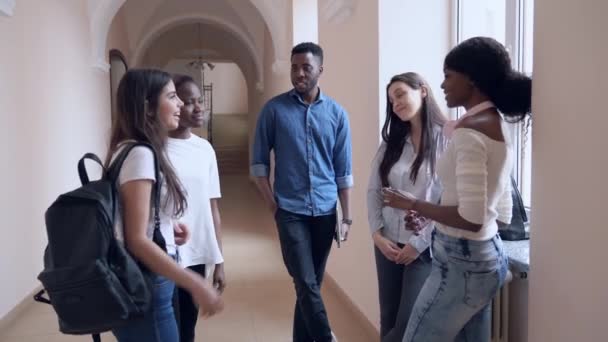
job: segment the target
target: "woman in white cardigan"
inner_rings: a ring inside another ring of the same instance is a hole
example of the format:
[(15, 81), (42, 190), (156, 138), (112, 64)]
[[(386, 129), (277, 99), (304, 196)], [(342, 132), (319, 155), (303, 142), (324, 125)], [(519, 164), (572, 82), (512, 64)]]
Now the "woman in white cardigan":
[(450, 51), (444, 62), (445, 79), (442, 85), (449, 108), (464, 106), (468, 112), (446, 132), (451, 135), (451, 142), (438, 163), (437, 172), (442, 182), (443, 192), (440, 205), (406, 194), (384, 189), (384, 201), (387, 206), (418, 211), (422, 215), (436, 222), (432, 245), (433, 264), (431, 272), (418, 297), (410, 318), (403, 341), (443, 342), (448, 341), (469, 341), (482, 342), (490, 340), (490, 307), (492, 299), (505, 280), (508, 264), (498, 232), (498, 224), (511, 222), (510, 173), (513, 165), (512, 146), (508, 138), (505, 120), (510, 122), (523, 120), (530, 114), (531, 100), (531, 79), (512, 70), (509, 56), (503, 45), (491, 38), (475, 37), (463, 42)]
[(441, 186), (435, 172), (436, 161), (446, 146), (442, 131), (445, 119), (435, 100), (428, 84), (419, 74), (410, 72), (393, 76), (386, 88), (387, 101), (385, 122), (382, 131), (383, 141), (372, 163), (367, 195), (368, 219), (375, 247), (375, 255), (379, 289), (381, 342), (401, 342), (412, 308), (420, 290), (431, 270), (431, 260), (429, 250), (431, 235), (434, 226), (430, 220), (418, 218), (416, 214), (408, 211), (383, 206), (382, 187), (388, 187), (412, 193), (421, 198), (437, 204), (441, 193)]

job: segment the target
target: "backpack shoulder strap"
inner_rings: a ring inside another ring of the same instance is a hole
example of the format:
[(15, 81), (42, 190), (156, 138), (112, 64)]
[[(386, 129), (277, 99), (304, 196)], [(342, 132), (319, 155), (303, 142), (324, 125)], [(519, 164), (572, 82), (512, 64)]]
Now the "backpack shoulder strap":
[(528, 221), (527, 213), (526, 213), (522, 198), (520, 193), (516, 182), (513, 176), (511, 176), (512, 193), (513, 207), (513, 215), (519, 215), (524, 223), (527, 223)]
[(150, 144), (142, 142), (131, 142), (126, 144), (110, 165), (106, 171), (106, 176), (112, 183), (116, 182), (123, 164), (131, 150), (138, 146), (147, 147), (152, 151), (154, 158), (155, 178), (156, 180), (153, 187), (154, 209), (154, 224), (153, 241), (166, 252), (167, 250), (165, 241), (160, 230), (160, 208), (161, 186), (162, 182), (159, 168), (158, 157), (154, 149)]
[(88, 184), (90, 180), (89, 179), (86, 169), (85, 162), (86, 159), (92, 160), (99, 164), (102, 168), (102, 169), (105, 174), (105, 169), (103, 164), (101, 160), (100, 160), (98, 156), (92, 153), (87, 153), (79, 160), (78, 165), (78, 169), (79, 177), (81, 181), (81, 184), (84, 185)]

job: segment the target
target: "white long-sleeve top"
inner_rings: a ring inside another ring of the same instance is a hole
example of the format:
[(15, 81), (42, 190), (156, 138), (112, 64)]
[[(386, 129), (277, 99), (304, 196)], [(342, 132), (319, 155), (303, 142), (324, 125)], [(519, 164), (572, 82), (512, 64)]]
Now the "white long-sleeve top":
[[(422, 252), (430, 246), (434, 222), (430, 221), (418, 236), (405, 229), (405, 219), (406, 211), (384, 206), (381, 190), (382, 186), (379, 170), (386, 148), (384, 141), (379, 148), (372, 162), (367, 194), (368, 220), (371, 233), (381, 230), (383, 236), (394, 242), (412, 245), (417, 251)], [(389, 187), (396, 189), (403, 190), (415, 196), (416, 198), (438, 204), (441, 194), (441, 185), (436, 173), (432, 175), (428, 161), (424, 161), (420, 167), (416, 182), (412, 183), (410, 176), (410, 168), (416, 157), (416, 153), (409, 137), (405, 144), (399, 160), (394, 164), (389, 173), (388, 177)], [(437, 129), (434, 135), (437, 143), (436, 160), (441, 155), (447, 144), (447, 140), (442, 134), (441, 129)]]
[[(436, 223), (438, 230), (453, 237), (482, 241), (491, 239), (497, 234), (498, 228), (496, 220), (507, 223), (511, 221), (512, 205), (510, 177), (513, 161), (510, 141), (505, 142), (494, 140), (482, 133), (472, 129), (464, 128), (459, 128), (454, 131), (449, 145), (437, 164), (437, 173), (443, 185), (443, 192), (440, 205), (449, 206), (458, 206), (458, 212), (467, 221), (482, 225), (481, 230), (477, 232), (472, 232)], [(503, 137), (508, 138), (503, 121), (502, 125)]]

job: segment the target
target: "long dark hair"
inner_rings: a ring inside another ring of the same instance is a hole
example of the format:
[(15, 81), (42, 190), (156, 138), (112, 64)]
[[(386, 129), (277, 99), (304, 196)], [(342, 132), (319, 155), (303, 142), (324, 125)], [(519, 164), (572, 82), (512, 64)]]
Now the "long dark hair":
[(422, 131), (420, 144), (418, 153), (410, 169), (410, 180), (415, 183), (417, 178), (420, 167), (425, 160), (429, 161), (430, 166), (430, 170), (434, 175), (435, 169), (435, 163), (438, 140), (437, 136), (441, 133), (441, 129), (437, 134), (437, 129), (443, 126), (446, 120), (435, 100), (428, 84), (421, 76), (413, 72), (396, 75), (391, 79), (386, 88), (387, 103), (386, 110), (386, 118), (382, 130), (382, 137), (387, 146), (381, 163), (379, 169), (381, 180), (383, 186), (389, 186), (388, 179), (388, 175), (391, 169), (399, 159), (402, 153), (407, 139), (411, 134), (411, 123), (402, 121), (393, 110), (393, 107), (390, 101), (388, 92), (391, 85), (396, 82), (403, 82), (413, 89), (418, 90), (424, 87), (427, 92), (427, 96), (422, 99), (421, 111)]
[(486, 37), (474, 37), (464, 41), (452, 49), (445, 58), (444, 67), (468, 75), (472, 82), (483, 94), (487, 95), (509, 122), (517, 122), (526, 118), (531, 113), (531, 101), (532, 79), (512, 69), (510, 57), (503, 45), (492, 38)]
[(122, 78), (118, 87), (116, 104), (117, 115), (113, 123), (109, 149), (106, 159), (106, 166), (110, 164), (112, 156), (117, 150), (121, 142), (128, 140), (134, 140), (149, 143), (153, 148), (158, 159), (160, 170), (166, 183), (168, 196), (166, 204), (171, 199), (173, 203), (173, 214), (181, 217), (187, 206), (187, 200), (181, 184), (175, 172), (168, 159), (165, 148), (168, 135), (166, 128), (162, 127), (158, 114), (159, 101), (163, 88), (171, 82), (171, 76), (167, 73), (159, 70), (147, 69), (130, 69)]

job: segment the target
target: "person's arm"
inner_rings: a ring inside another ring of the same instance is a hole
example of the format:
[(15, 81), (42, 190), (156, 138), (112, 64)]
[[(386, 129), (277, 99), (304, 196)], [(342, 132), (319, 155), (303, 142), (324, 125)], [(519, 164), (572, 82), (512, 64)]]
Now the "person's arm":
[(371, 164), (371, 170), (367, 190), (367, 200), (368, 222), (370, 231), (374, 244), (389, 261), (394, 261), (399, 253), (400, 249), (394, 242), (388, 239), (383, 235), (384, 221), (382, 216), (383, 200), (381, 191), (382, 185), (380, 176), (379, 167), (386, 149), (386, 144), (382, 143), (377, 152)]
[(220, 180), (217, 159), (214, 149), (210, 144), (205, 144), (210, 158), (209, 168), (206, 176), (209, 180), (207, 189), (207, 194), (206, 198), (209, 198), (209, 202), (211, 209), (212, 219), (215, 236), (221, 255), (217, 256), (214, 267), (213, 278), (213, 285), (221, 293), (223, 292), (227, 284), (225, 275), (223, 253), (222, 235), (221, 214), (220, 216), (219, 202), (221, 197)]
[(480, 230), (483, 224), (476, 224), (465, 219), (460, 215), (458, 206), (443, 206), (416, 199), (412, 196), (383, 191), (384, 195), (384, 203), (388, 206), (405, 210), (417, 210), (421, 215), (448, 226), (470, 231), (476, 232)]
[(215, 290), (201, 277), (192, 271), (182, 268), (146, 235), (150, 214), (151, 192), (154, 181), (147, 179), (129, 181), (121, 185), (119, 191), (121, 197), (125, 244), (130, 253), (154, 273), (171, 279), (179, 286), (188, 290), (199, 304), (204, 316), (212, 315), (221, 310), (223, 305)]
[(513, 212), (513, 207), (512, 186), (512, 179), (506, 184), (502, 195), (499, 200), (497, 204), (497, 214), (498, 212), (497, 223), (500, 230), (511, 223)]
[[(354, 184), (352, 173), (352, 153), (350, 128), (347, 113), (342, 110), (341, 119), (336, 134), (336, 140), (333, 152), (333, 166), (336, 179), (335, 179), (338, 189), (343, 218), (350, 220), (352, 219), (350, 208), (350, 199), (351, 189)], [(346, 239), (350, 229), (350, 224), (341, 223), (341, 235)]]
[(367, 204), (368, 221), (370, 232), (372, 235), (376, 232), (382, 229), (384, 224), (382, 214), (383, 203), (382, 192), (382, 186), (379, 168), (382, 159), (386, 149), (386, 144), (382, 143), (372, 161), (371, 166), (370, 176), (368, 181), (367, 194), (366, 198)]
[(270, 171), (270, 153), (274, 146), (274, 114), (270, 104), (266, 104), (260, 114), (256, 128), (250, 172), (263, 199), (273, 214), (277, 209), (277, 205), (271, 188), (269, 179)]
[[(343, 218), (349, 220), (353, 220), (350, 211), (350, 204), (351, 188), (343, 188), (339, 190), (339, 196), (340, 202)], [(352, 225), (343, 221), (341, 224), (341, 235), (344, 240), (347, 240), (348, 236), (351, 226)]]
[(264, 177), (254, 177), (255, 184), (263, 199), (269, 209), (274, 214), (278, 208), (272, 189), (270, 185), (269, 177), (268, 176)]
[[(223, 253), (222, 237), (221, 220), (219, 206), (219, 198), (210, 199), (211, 205), (213, 221), (215, 232), (216, 239), (221, 252)], [(213, 283), (216, 288), (222, 293), (227, 285), (224, 268), (224, 261), (215, 265), (214, 273), (213, 278)]]

